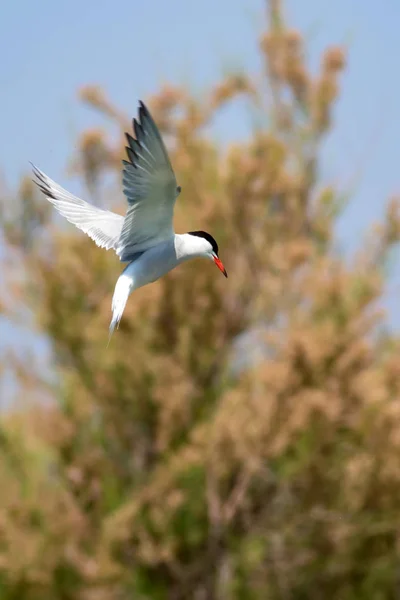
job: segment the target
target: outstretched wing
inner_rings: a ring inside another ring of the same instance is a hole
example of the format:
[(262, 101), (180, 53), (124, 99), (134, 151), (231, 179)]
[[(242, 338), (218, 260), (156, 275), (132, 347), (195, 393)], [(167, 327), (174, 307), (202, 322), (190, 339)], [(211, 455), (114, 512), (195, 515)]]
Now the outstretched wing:
[(113, 212), (96, 207), (73, 195), (52, 180), (36, 167), (32, 165), (36, 178), (35, 182), (47, 198), (66, 219), (87, 234), (99, 246), (108, 249), (116, 249), (124, 223), (124, 217)]
[(171, 166), (166, 149), (158, 129), (148, 110), (144, 104), (140, 101), (139, 120), (133, 119), (133, 126), (136, 139), (126, 133), (128, 144), (126, 148), (129, 161), (123, 161), (123, 189), (129, 205), (116, 251), (122, 261), (127, 261), (133, 253), (142, 251), (172, 237), (174, 233), (173, 228), (173, 212), (176, 199), (179, 194), (174, 173)]

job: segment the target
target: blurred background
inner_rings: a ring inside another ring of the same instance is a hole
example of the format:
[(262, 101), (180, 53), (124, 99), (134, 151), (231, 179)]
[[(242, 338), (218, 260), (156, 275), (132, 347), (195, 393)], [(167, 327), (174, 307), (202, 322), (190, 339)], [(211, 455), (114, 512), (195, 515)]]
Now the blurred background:
[[(400, 90), (398, 76), (400, 5), (390, 0), (382, 3), (315, 0), (229, 0), (120, 2), (17, 0), (1, 7), (0, 185), (0, 600), (78, 599), (233, 600), (383, 600), (400, 598), (400, 431), (399, 257), (400, 219), (398, 154)], [(125, 212), (120, 172), (125, 141), (140, 98), (147, 103), (167, 143), (182, 193), (176, 205), (176, 231), (207, 230), (217, 239), (230, 278), (226, 281), (205, 261), (189, 262), (131, 296), (118, 331), (106, 349), (112, 292), (122, 266), (115, 255), (100, 249), (82, 233), (61, 219), (32, 183), (29, 160), (69, 190), (98, 205)]]

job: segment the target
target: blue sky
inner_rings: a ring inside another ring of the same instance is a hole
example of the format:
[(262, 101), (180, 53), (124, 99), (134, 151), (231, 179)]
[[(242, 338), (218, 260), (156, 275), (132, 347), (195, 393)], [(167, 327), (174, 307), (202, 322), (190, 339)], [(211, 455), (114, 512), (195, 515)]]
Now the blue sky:
[[(112, 99), (129, 114), (135, 114), (138, 100), (155, 91), (163, 81), (188, 84), (200, 92), (217, 77), (221, 69), (237, 65), (251, 72), (258, 71), (257, 37), (263, 26), (264, 4), (263, 0), (203, 0), (199, 2), (184, 0), (117, 0), (71, 0), (67, 2), (15, 0), (4, 3), (0, 23), (0, 132), (0, 168), (9, 186), (13, 187), (32, 160), (55, 179), (74, 190), (74, 183), (67, 181), (65, 171), (66, 159), (72, 155), (75, 134), (88, 125), (101, 124), (101, 118), (77, 102), (76, 91), (81, 84), (94, 83), (102, 85)], [(400, 190), (400, 173), (398, 151), (400, 136), (400, 79), (398, 75), (400, 4), (397, 0), (383, 0), (379, 2), (347, 0), (287, 0), (286, 9), (290, 22), (308, 35), (311, 65), (315, 68), (321, 49), (328, 44), (345, 43), (349, 48), (349, 67), (342, 80), (343, 95), (335, 113), (336, 127), (324, 150), (323, 175), (327, 180), (350, 183), (358, 173), (360, 177), (353, 201), (342, 220), (339, 231), (341, 243), (351, 249), (357, 246), (366, 227), (381, 214), (388, 196)], [(215, 125), (213, 134), (223, 141), (244, 138), (250, 123), (235, 109), (227, 111)], [(400, 291), (400, 268), (396, 268), (388, 294), (392, 322), (400, 326), (397, 308)]]

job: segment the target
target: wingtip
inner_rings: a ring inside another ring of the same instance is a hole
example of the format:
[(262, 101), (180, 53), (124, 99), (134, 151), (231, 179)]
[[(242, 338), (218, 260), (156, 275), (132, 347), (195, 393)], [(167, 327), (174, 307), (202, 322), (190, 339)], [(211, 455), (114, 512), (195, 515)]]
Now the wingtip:
[(38, 168), (36, 166), (32, 161), (29, 161), (29, 163), (31, 166), (33, 172), (36, 177), (37, 177), (40, 172)]
[(32, 162), (29, 161), (31, 165), (34, 177), (35, 177), (34, 181), (37, 183), (39, 182), (43, 182), (43, 175), (39, 168), (35, 166)]
[(31, 164), (33, 174), (32, 178), (32, 182), (39, 187), (40, 190), (41, 188), (40, 183), (41, 181), (40, 172), (38, 168), (30, 161), (29, 160), (30, 166)]
[(134, 142), (134, 139), (129, 132), (125, 132), (125, 134), (124, 134), (129, 145), (131, 146), (133, 145), (132, 142)]
[(139, 144), (143, 133), (143, 129), (142, 124), (141, 122), (143, 117), (142, 113), (139, 113), (139, 119), (138, 121), (135, 117), (133, 120), (133, 129), (135, 134), (136, 140)]
[(142, 122), (144, 117), (149, 117), (150, 113), (147, 107), (143, 101), (139, 100), (138, 118), (132, 118), (132, 128), (135, 134), (136, 140), (138, 143), (141, 135), (142, 126)]
[(33, 181), (38, 185), (40, 184), (38, 183), (44, 184), (45, 182), (45, 176), (43, 172), (35, 165), (30, 161), (29, 161), (32, 167), (33, 174), (34, 176)]
[(144, 102), (140, 100), (139, 103), (139, 119), (141, 120), (143, 116), (149, 116), (150, 113), (147, 107)]
[(30, 161), (29, 161), (32, 166), (34, 176), (32, 179), (32, 181), (46, 197), (48, 199), (56, 200), (56, 198), (48, 182), (44, 173), (39, 169)]

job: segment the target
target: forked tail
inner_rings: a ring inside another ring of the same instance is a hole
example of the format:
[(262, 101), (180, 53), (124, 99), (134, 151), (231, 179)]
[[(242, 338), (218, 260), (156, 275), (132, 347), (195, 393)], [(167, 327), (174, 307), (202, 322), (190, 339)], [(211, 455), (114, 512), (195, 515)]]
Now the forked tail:
[(133, 283), (132, 278), (123, 272), (119, 278), (115, 287), (112, 303), (112, 317), (109, 328), (109, 335), (107, 348), (110, 342), (111, 337), (116, 327), (118, 328), (129, 296), (132, 288)]

